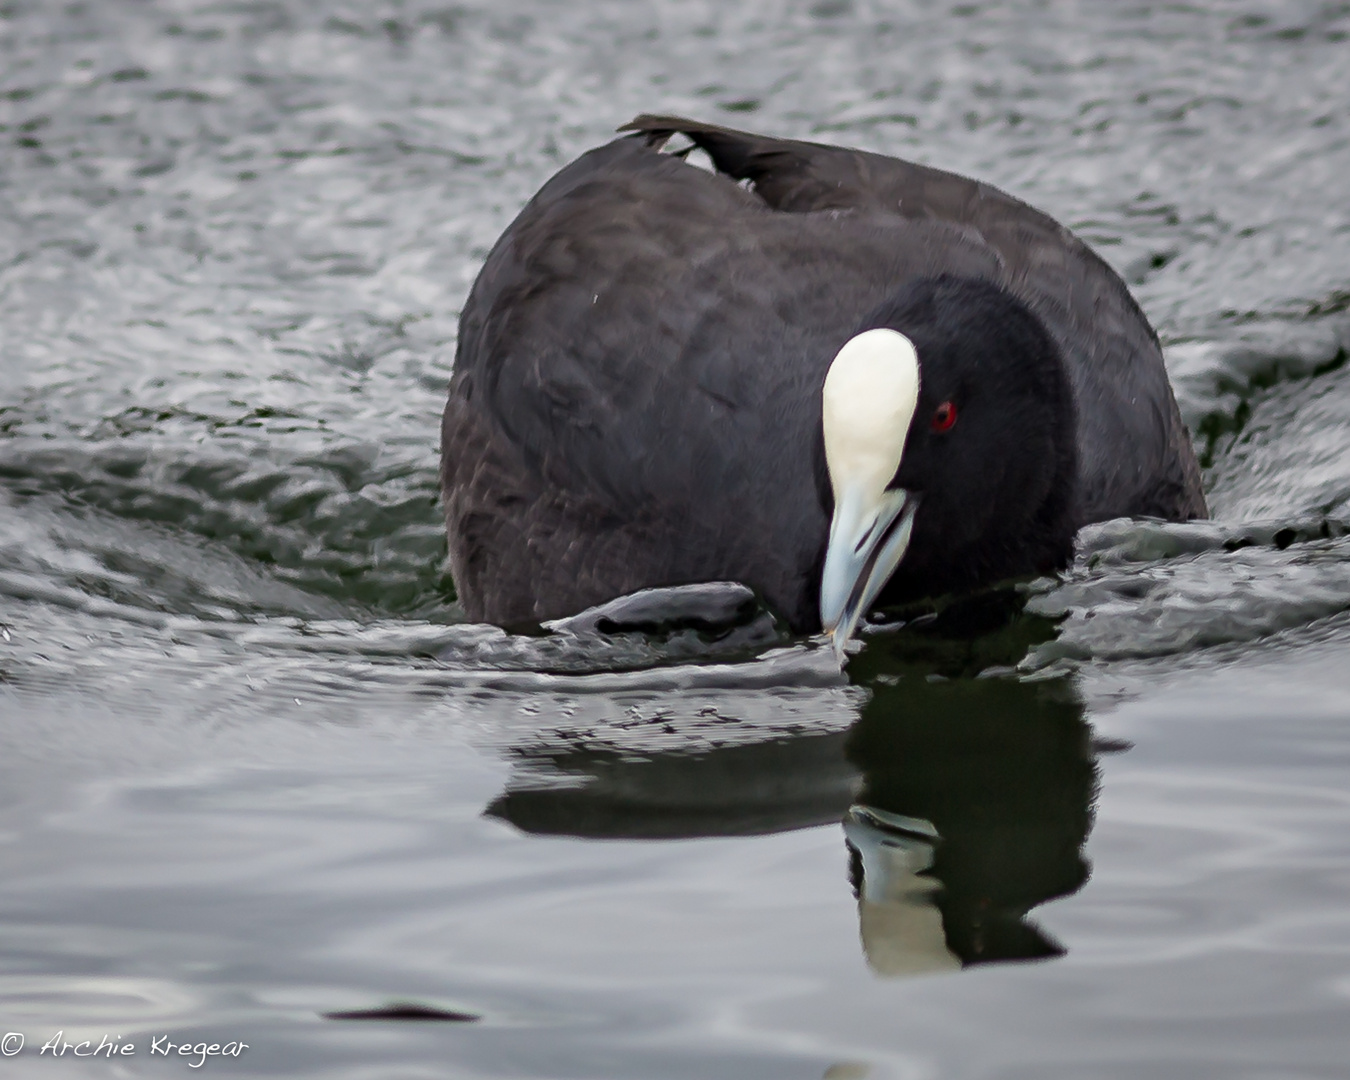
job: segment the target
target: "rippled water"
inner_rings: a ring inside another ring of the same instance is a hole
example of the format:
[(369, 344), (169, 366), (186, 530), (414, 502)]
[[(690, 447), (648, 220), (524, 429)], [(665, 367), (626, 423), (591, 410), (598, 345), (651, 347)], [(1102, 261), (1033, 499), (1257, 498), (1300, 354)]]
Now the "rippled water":
[[(220, 1074), (344, 1077), (1345, 1077), (1350, 1059), (1350, 199), (1350, 7), (1341, 4), (587, 3), (4, 1), (0, 29), (0, 1028), (26, 1037), (4, 1076), (141, 1076), (189, 1068), (149, 1056), (152, 1038), (250, 1045), (203, 1067)], [(1185, 526), (1118, 521), (1088, 529), (1064, 576), (878, 628), (841, 677), (825, 653), (760, 619), (715, 642), (690, 629), (652, 637), (571, 632), (526, 639), (463, 623), (447, 576), (436, 495), (436, 433), (461, 302), (491, 241), (552, 170), (645, 110), (670, 111), (894, 153), (991, 180), (1071, 224), (1126, 276), (1156, 326), (1203, 461), (1214, 521)], [(113, 1063), (38, 1052), (59, 1029), (67, 1041), (117, 1036), (137, 1050)], [(344, 1019), (402, 1002), (445, 1013), (440, 1020)]]

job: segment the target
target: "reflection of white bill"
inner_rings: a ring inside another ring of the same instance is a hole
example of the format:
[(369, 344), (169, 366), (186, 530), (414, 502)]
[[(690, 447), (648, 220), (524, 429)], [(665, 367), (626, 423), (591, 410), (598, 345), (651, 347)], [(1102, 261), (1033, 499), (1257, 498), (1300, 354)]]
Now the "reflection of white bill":
[(857, 853), (862, 872), (858, 887), (860, 937), (869, 968), (882, 976), (906, 976), (958, 969), (962, 962), (948, 949), (941, 914), (934, 901), (941, 882), (922, 873), (932, 866), (937, 830), (930, 822), (855, 804), (843, 819), (847, 844)]

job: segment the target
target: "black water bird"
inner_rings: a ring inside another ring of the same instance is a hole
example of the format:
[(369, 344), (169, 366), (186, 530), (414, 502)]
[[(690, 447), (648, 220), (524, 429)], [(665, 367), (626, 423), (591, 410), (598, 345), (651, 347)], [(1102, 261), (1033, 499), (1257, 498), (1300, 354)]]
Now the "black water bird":
[[(1182, 520), (1206, 515), (1198, 466), (1166, 376), (1158, 340), (1121, 279), (1069, 231), (1027, 204), (978, 181), (877, 154), (749, 134), (676, 118), (641, 116), (621, 130), (633, 133), (582, 155), (545, 184), (493, 247), (465, 305), (442, 435), (442, 482), (452, 575), (469, 616), (508, 627), (537, 624), (640, 589), (720, 580), (744, 582), (798, 631), (830, 630), (839, 650), (862, 614), (877, 603), (940, 595), (1067, 564), (1079, 526), (1127, 514)], [(680, 132), (711, 157), (716, 173), (693, 166), (666, 145)]]

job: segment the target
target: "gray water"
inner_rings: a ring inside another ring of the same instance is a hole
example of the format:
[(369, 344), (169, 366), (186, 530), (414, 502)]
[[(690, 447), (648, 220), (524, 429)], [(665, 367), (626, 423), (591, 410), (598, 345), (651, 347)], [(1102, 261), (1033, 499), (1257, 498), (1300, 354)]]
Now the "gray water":
[[(152, 1041), (249, 1045), (201, 1068), (219, 1075), (410, 1078), (1322, 1078), (1350, 1076), (1350, 337), (1350, 6), (1330, 3), (635, 3), (4, 0), (0, 23), (0, 1030), (25, 1036), (4, 1077), (191, 1076), (194, 1057), (152, 1057)], [(1069, 223), (1126, 277), (1156, 327), (1202, 459), (1214, 521), (1187, 526), (1117, 521), (1088, 530), (1067, 573), (872, 633), (842, 677), (825, 651), (758, 621), (717, 642), (695, 634), (515, 637), (464, 622), (447, 575), (436, 494), (437, 427), (462, 300), (490, 244), (546, 176), (639, 111), (668, 111), (896, 154), (990, 180)], [(57, 1035), (135, 1047), (115, 1062), (40, 1052)], [(441, 1019), (397, 1019), (405, 1002)]]

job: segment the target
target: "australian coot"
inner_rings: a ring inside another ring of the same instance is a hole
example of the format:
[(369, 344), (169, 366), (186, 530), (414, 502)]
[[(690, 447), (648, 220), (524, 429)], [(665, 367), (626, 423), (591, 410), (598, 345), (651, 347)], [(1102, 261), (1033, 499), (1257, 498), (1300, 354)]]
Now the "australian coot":
[[(1067, 565), (1079, 526), (1127, 514), (1182, 520), (1206, 515), (1199, 470), (1167, 379), (1158, 340), (1120, 277), (1049, 216), (984, 183), (881, 155), (743, 133), (677, 118), (641, 116), (622, 130), (632, 133), (584, 154), (548, 181), (494, 245), (465, 305), (442, 435), (442, 481), (452, 575), (469, 616), (508, 627), (538, 624), (641, 589), (714, 581), (743, 582), (800, 632), (828, 631), (839, 651), (862, 615), (873, 605), (950, 593)], [(665, 147), (678, 132), (710, 156), (717, 173), (695, 167)]]

